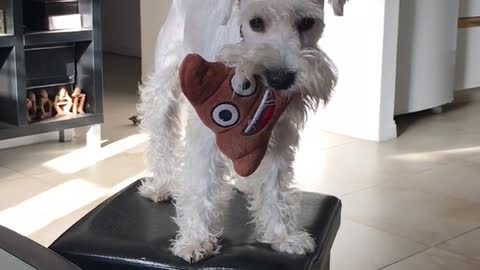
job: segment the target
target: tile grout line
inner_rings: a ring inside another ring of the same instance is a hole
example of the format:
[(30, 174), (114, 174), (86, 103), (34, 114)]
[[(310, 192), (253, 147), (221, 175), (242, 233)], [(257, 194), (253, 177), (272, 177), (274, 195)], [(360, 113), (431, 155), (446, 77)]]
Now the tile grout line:
[[(343, 198), (351, 196), (355, 194), (355, 193), (359, 193), (363, 192), (382, 186), (388, 187), (388, 185), (393, 185), (395, 188), (394, 183), (394, 181), (384, 181), (386, 182), (377, 183), (371, 186), (366, 187), (359, 189), (358, 190), (349, 192), (339, 196), (338, 197), (342, 199)], [(435, 169), (435, 167), (431, 167), (408, 175), (402, 175), (402, 177), (407, 178), (409, 178), (424, 174), (431, 171)], [(390, 174), (390, 173), (391, 172), (387, 173)], [(398, 187), (401, 188), (403, 187)]]
[(401, 262), (407, 259), (420, 254), (428, 250), (435, 248), (443, 250), (459, 256), (460, 256), (477, 261), (479, 260), (472, 258), (471, 258), (465, 255), (456, 253), (449, 250), (445, 250), (439, 247), (441, 245), (447, 242), (460, 237), (476, 230), (480, 229), (480, 225), (479, 227), (474, 228), (456, 236), (442, 242), (433, 246), (428, 247), (427, 249), (423, 250), (411, 255), (385, 266), (378, 269), (379, 270), (385, 269), (391, 266)]
[(373, 229), (379, 232), (381, 232), (394, 237), (399, 238), (406, 241), (412, 242), (425, 246), (426, 248), (427, 249), (435, 247), (435, 245), (432, 245), (427, 243), (421, 242), (423, 241), (414, 240), (403, 235), (398, 234), (396, 233), (388, 232), (380, 228), (367, 224), (358, 221), (348, 217), (343, 217), (341, 218), (346, 219), (351, 222), (355, 223), (359, 225), (365, 226), (371, 229)]
[[(446, 243), (452, 240), (456, 239), (465, 235), (472, 232), (477, 230), (480, 229), (480, 226), (479, 226), (477, 227), (476, 227), (460, 234), (449, 239), (439, 243), (440, 244), (438, 244), (433, 247), (437, 247), (437, 248), (441, 245)], [(464, 256), (463, 254), (462, 256)]]
[[(351, 196), (357, 193), (359, 193), (367, 191), (381, 186), (385, 186), (385, 184), (387, 188), (389, 184), (393, 184), (395, 182), (389, 181), (388, 181), (381, 183), (377, 183), (373, 185), (359, 189), (354, 191), (348, 192), (339, 196), (338, 197), (342, 199), (343, 198)], [(415, 173), (414, 175), (406, 176), (406, 175), (403, 177), (408, 178), (417, 175), (421, 174), (427, 171), (421, 171), (423, 172)], [(428, 169), (428, 171), (430, 170), (432, 169)]]
[[(384, 185), (393, 185), (396, 183), (393, 181), (384, 181), (386, 182), (377, 183), (371, 186), (366, 187), (340, 195), (338, 197), (342, 198), (350, 196), (356, 193), (364, 192), (365, 191)], [(435, 170), (438, 165), (442, 165), (451, 164), (448, 162), (444, 163), (440, 163), (425, 169), (419, 170), (416, 172), (408, 173), (410, 174), (401, 175), (401, 177), (406, 178), (410, 178), (425, 174), (434, 170)], [(393, 172), (387, 172), (386, 174), (390, 175)]]
[(439, 249), (445, 252), (448, 252), (455, 255), (465, 258), (469, 260), (472, 260), (476, 262), (480, 263), (480, 260), (475, 258), (472, 258), (463, 254), (458, 253), (454, 251), (448, 250), (438, 247), (432, 247), (435, 248)]
[[(346, 216), (342, 217), (353, 222), (367, 226), (374, 229), (406, 240), (413, 241), (432, 248), (437, 247), (437, 246), (466, 234), (476, 230), (480, 228), (480, 226), (471, 229), (458, 235), (452, 237), (437, 244), (431, 244), (409, 238), (399, 234), (388, 232), (380, 228), (363, 223)], [(383, 186), (388, 187), (389, 182), (387, 183), (380, 183), (370, 187), (343, 195), (338, 197), (342, 200), (351, 196), (356, 195), (353, 193), (358, 193), (363, 192), (377, 188)], [(433, 191), (425, 191), (419, 190), (425, 193), (443, 196), (455, 199), (459, 199), (473, 204), (479, 204), (476, 202), (465, 199), (454, 197), (450, 195)], [(409, 187), (396, 187), (394, 188), (407, 189), (411, 189), (416, 190), (416, 189)]]
[(425, 249), (410, 255), (396, 261), (392, 263), (377, 269), (378, 270), (382, 270), (399, 263), (424, 252), (433, 248), (435, 247), (429, 247)]
[[(350, 217), (346, 216), (342, 216), (342, 218), (344, 218), (352, 222), (366, 226), (374, 229), (381, 232), (406, 240), (415, 242), (421, 244), (430, 248), (434, 248), (449, 241), (457, 238), (474, 231), (478, 229), (480, 229), (480, 226), (469, 230), (460, 234), (456, 236), (454, 236), (446, 240), (444, 240), (437, 244), (431, 244), (416, 240), (410, 238), (399, 234), (386, 231), (384, 229), (373, 226), (356, 220)], [(443, 196), (445, 194), (440, 194), (435, 192), (425, 191), (427, 193), (441, 195)], [(464, 200), (471, 203), (478, 204), (476, 203), (468, 200)], [(367, 189), (365, 190), (367, 190), (375, 188), (376, 187), (372, 187)], [(446, 195), (448, 197), (453, 198), (455, 198), (450, 196)], [(344, 197), (340, 197), (341, 200)]]

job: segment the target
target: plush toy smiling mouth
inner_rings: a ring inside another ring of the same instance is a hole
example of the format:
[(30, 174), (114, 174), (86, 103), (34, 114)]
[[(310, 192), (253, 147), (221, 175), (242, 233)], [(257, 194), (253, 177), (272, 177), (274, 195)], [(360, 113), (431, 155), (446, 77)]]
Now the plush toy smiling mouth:
[(235, 171), (241, 176), (248, 176), (254, 173), (259, 166), (267, 150), (273, 128), (290, 102), (289, 98), (280, 92), (266, 87), (258, 77), (250, 81), (236, 76), (235, 69), (226, 67), (223, 63), (212, 63), (195, 54), (191, 54), (186, 57), (180, 68), (180, 79), (182, 91), (194, 108), (200, 120), (211, 130), (215, 133), (217, 146), (222, 153), (233, 161)]
[(261, 102), (254, 115), (253, 119), (249, 120), (247, 128), (243, 131), (247, 135), (251, 135), (255, 134), (261, 130), (267, 125), (274, 115), (276, 104), (274, 96), (271, 89), (267, 89), (265, 92)]

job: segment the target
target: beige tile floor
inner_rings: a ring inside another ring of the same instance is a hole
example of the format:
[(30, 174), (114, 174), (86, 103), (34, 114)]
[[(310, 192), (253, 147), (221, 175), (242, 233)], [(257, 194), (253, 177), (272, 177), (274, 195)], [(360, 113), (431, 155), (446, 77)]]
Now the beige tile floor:
[[(332, 252), (332, 270), (373, 270), (377, 269), (398, 270), (480, 270), (480, 89), (457, 93), (456, 103), (447, 106), (442, 114), (424, 112), (396, 119), (401, 135), (398, 139), (387, 143), (377, 144), (319, 131), (314, 118), (305, 131), (295, 167), (299, 187), (306, 190), (331, 194), (341, 197), (344, 203), (343, 223)], [(47, 246), (76, 221), (114, 192), (134, 181), (144, 174), (143, 152), (147, 138), (128, 122), (127, 118), (135, 112), (136, 94), (140, 65), (138, 59), (106, 55), (105, 60), (105, 124), (103, 128), (103, 149), (94, 153), (83, 148), (85, 132), (78, 130), (76, 141), (69, 143), (48, 142), (35, 145), (0, 151), (0, 224), (7, 226)]]

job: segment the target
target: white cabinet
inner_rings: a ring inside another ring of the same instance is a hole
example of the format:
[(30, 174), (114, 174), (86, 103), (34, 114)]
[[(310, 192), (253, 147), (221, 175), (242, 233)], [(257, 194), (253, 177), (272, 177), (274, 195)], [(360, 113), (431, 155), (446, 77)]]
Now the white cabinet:
[(406, 0), (400, 2), (400, 19), (397, 74), (395, 105), (395, 115), (404, 114), (429, 109), (443, 105), (452, 101), (455, 84), (455, 70), (457, 39), (457, 27), (459, 0)]
[(480, 25), (477, 27), (463, 28), (459, 29), (458, 38), (457, 60), (456, 69), (456, 89), (458, 90), (474, 88), (480, 87)]

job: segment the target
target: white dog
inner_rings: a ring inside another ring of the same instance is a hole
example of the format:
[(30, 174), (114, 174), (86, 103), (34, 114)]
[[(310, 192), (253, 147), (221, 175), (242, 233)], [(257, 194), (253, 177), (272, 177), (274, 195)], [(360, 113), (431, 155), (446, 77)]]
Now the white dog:
[[(147, 152), (147, 162), (153, 176), (144, 182), (140, 189), (142, 195), (156, 202), (164, 201), (173, 197), (176, 202), (177, 216), (175, 220), (179, 227), (178, 236), (173, 240), (171, 249), (174, 254), (189, 262), (197, 262), (220, 251), (219, 239), (222, 233), (222, 205), (226, 198), (228, 183), (235, 176), (231, 172), (231, 165), (218, 150), (214, 134), (200, 120), (181, 93), (178, 77), (179, 65), (187, 53), (198, 53), (208, 60), (220, 60), (237, 69), (236, 77), (240, 84), (256, 75), (262, 78), (265, 84), (288, 95), (298, 90), (287, 110), (275, 126), (267, 153), (259, 169), (245, 181), (254, 186), (248, 191), (249, 207), (254, 219), (258, 241), (269, 244), (275, 250), (292, 254), (308, 254), (316, 248), (313, 238), (298, 225), (295, 218), (297, 197), (291, 185), (294, 177), (292, 165), (299, 140), (299, 134), (305, 123), (308, 111), (315, 111), (322, 102), (327, 102), (337, 79), (334, 66), (322, 50), (316, 47), (324, 28), (324, 0), (175, 0), (166, 23), (159, 37), (156, 70), (151, 79), (143, 84), (141, 94), (142, 125), (150, 135), (150, 143)], [(336, 14), (341, 15), (346, 0), (330, 0)]]

